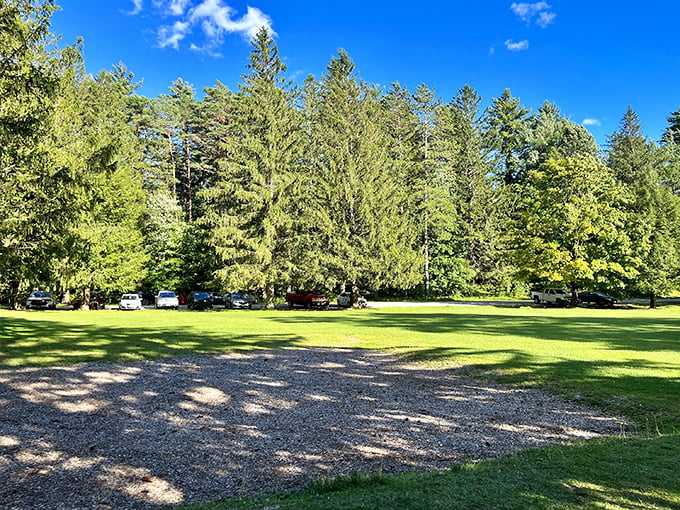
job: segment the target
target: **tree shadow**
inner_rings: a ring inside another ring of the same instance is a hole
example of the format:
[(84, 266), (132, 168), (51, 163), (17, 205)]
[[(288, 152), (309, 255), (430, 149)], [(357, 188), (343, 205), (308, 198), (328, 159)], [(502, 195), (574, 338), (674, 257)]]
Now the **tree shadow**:
[(158, 359), (129, 363), (91, 363), (57, 367), (0, 370), (0, 400), (3, 406), (0, 435), (0, 499), (13, 507), (33, 507), (48, 493), (53, 501), (71, 507), (151, 508), (300, 488), (313, 479), (356, 471), (390, 473), (448, 468), (453, 462), (502, 456), (518, 449), (541, 447), (555, 442), (615, 433), (621, 424), (598, 412), (531, 390), (513, 389), (469, 379), (452, 372), (407, 364), (384, 353), (342, 349), (284, 350)]

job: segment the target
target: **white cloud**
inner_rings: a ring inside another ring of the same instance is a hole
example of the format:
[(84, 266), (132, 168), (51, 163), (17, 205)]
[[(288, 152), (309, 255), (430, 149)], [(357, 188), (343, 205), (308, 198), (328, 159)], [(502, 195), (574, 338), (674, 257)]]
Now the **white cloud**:
[(518, 16), (522, 21), (529, 25), (536, 19), (535, 24), (542, 28), (545, 28), (551, 24), (552, 24), (556, 16), (555, 12), (551, 12), (551, 5), (543, 1), (533, 3), (512, 3), (510, 8), (514, 14)]
[(183, 40), (190, 31), (191, 27), (189, 23), (177, 21), (171, 27), (160, 27), (158, 34), (158, 41), (161, 48), (172, 46), (175, 50), (179, 49), (179, 44), (181, 40)]
[(515, 42), (509, 39), (504, 42), (507, 49), (514, 52), (523, 51), (529, 49), (529, 40), (524, 40), (517, 42)]
[(194, 51), (202, 51), (214, 55), (219, 55), (216, 50), (222, 45), (225, 34), (239, 34), (249, 41), (254, 37), (261, 27), (265, 27), (273, 34), (271, 18), (257, 8), (248, 6), (245, 14), (239, 17), (237, 11), (222, 0), (201, 0), (197, 3), (190, 0), (153, 0), (154, 5), (166, 16), (172, 16), (180, 19), (173, 24), (160, 27), (158, 31), (158, 42), (161, 47), (171, 46), (178, 50), (181, 41), (194, 32), (191, 28), (200, 27), (199, 33), (203, 35), (203, 41), (190, 41), (190, 49)]
[(181, 16), (183, 15), (188, 4), (190, 0), (171, 0), (170, 4), (168, 7), (170, 14), (177, 16)]
[(593, 118), (587, 118), (582, 121), (582, 125), (585, 126), (593, 126), (597, 127), (601, 126), (601, 122), (597, 119)]
[(131, 15), (136, 15), (143, 10), (143, 0), (132, 0), (134, 6), (133, 10), (128, 13)]

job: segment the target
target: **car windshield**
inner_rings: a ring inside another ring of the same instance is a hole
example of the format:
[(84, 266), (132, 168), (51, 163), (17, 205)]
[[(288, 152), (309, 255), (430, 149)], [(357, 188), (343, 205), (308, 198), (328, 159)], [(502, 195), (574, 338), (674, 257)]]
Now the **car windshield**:
[(209, 294), (205, 292), (198, 292), (194, 293), (194, 298), (197, 299), (202, 299), (209, 298)]
[(232, 294), (231, 297), (231, 299), (236, 299), (245, 300), (246, 298), (246, 296), (239, 294)]
[(32, 297), (38, 297), (42, 298), (47, 297), (51, 297), (52, 293), (51, 292), (41, 291), (36, 291), (32, 292)]
[(159, 297), (164, 298), (172, 298), (176, 297), (175, 293), (173, 292), (160, 292), (159, 295)]
[(127, 294), (122, 296), (121, 300), (124, 300), (128, 301), (133, 300), (138, 300), (139, 298), (139, 296), (134, 294)]

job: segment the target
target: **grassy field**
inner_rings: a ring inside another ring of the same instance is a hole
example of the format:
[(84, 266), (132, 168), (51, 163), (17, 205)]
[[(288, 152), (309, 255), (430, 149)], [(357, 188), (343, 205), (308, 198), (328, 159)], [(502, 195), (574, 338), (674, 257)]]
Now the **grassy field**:
[(475, 376), (517, 385), (534, 386), (629, 417), (631, 421), (620, 437), (531, 451), (508, 458), (456, 467), (444, 473), (389, 477), (357, 475), (316, 484), (303, 493), (255, 501), (222, 503), (222, 508), (628, 508), (680, 508), (680, 337), (680, 307), (611, 310), (483, 307), (449, 307), (445, 308), (401, 308), (355, 311), (223, 311), (201, 312), (172, 311), (20, 312), (0, 311), (0, 367), (41, 366), (95, 360), (123, 360), (236, 350), (341, 346), (355, 348), (385, 350), (446, 368), (458, 367)]

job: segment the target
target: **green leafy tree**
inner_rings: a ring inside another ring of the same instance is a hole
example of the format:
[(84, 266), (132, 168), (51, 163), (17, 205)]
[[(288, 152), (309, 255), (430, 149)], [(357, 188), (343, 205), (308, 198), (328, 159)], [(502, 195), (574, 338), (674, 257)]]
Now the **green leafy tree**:
[(280, 283), (289, 281), (293, 266), (291, 260), (296, 248), (296, 222), (299, 197), (295, 189), (297, 169), (301, 154), (301, 127), (300, 116), (293, 106), (295, 97), (282, 76), (286, 68), (279, 56), (278, 49), (268, 31), (263, 27), (254, 38), (248, 71), (242, 78), (243, 82), (233, 104), (234, 120), (234, 136), (224, 140), (225, 158), (221, 160), (217, 184), (204, 193), (210, 205), (206, 220), (211, 229), (210, 241), (222, 265), (217, 274), (224, 283), (234, 288), (263, 288), (266, 306), (273, 309), (275, 288)]
[(630, 241), (625, 230), (626, 216), (622, 209), (625, 199), (624, 190), (606, 166), (591, 155), (581, 154), (564, 158), (548, 160), (539, 170), (529, 172), (523, 188), (524, 199), (515, 230), (516, 256), (520, 275), (528, 281), (553, 282), (567, 286), (572, 291), (575, 302), (578, 290), (595, 285), (604, 285), (609, 288), (620, 286), (623, 280), (636, 275), (636, 264), (630, 252)]

